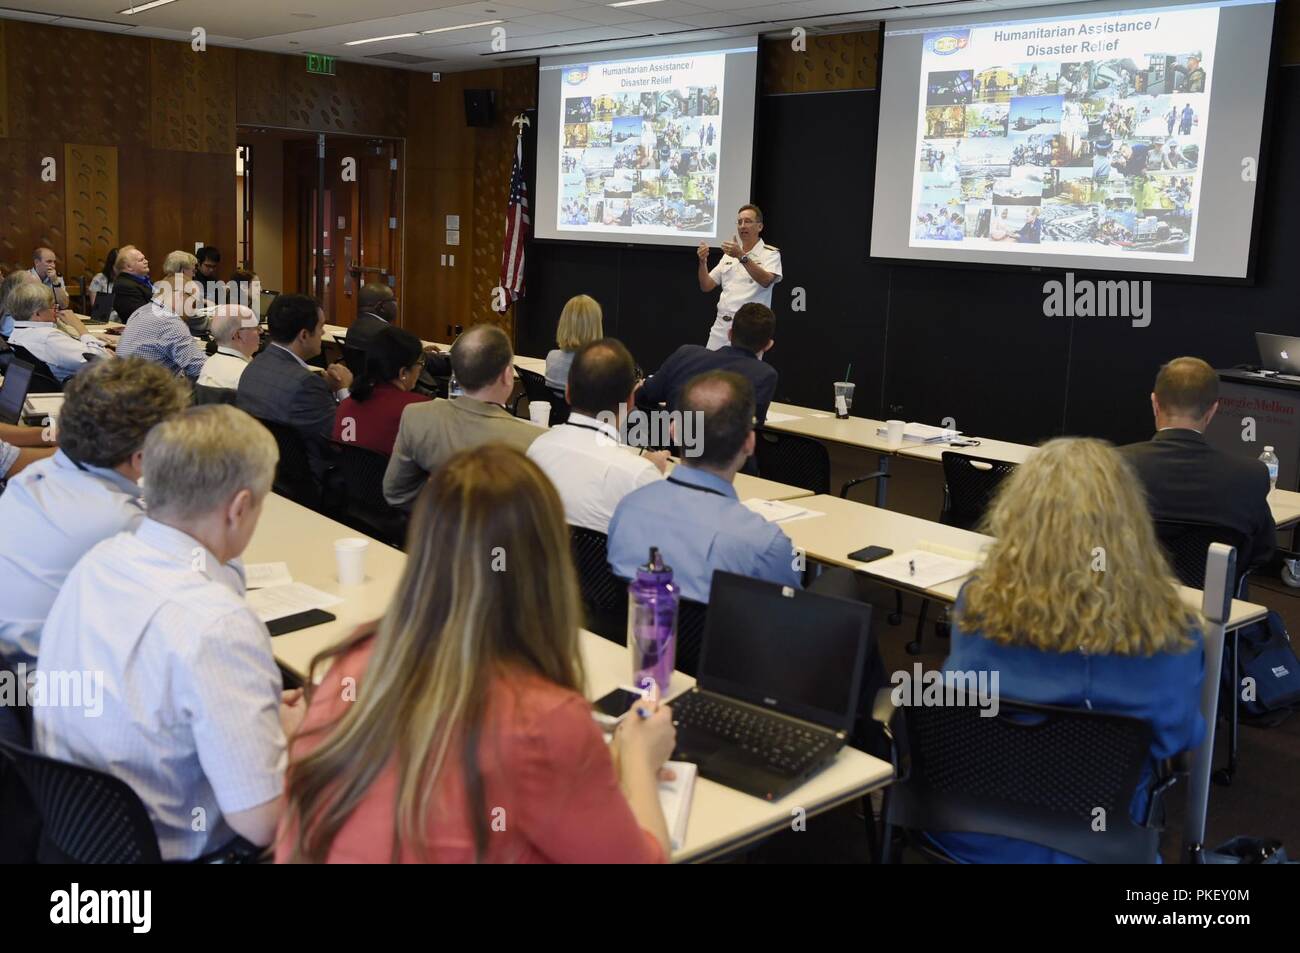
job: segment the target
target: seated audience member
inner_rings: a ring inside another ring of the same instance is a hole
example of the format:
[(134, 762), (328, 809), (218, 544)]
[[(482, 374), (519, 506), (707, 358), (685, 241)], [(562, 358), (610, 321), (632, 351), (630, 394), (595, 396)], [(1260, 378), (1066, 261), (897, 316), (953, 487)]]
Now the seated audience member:
[[(357, 318), (347, 330), (346, 345), (369, 351), (371, 344), (382, 329), (392, 325), (399, 318), (397, 301), (393, 288), (384, 283), (372, 282), (363, 286), (359, 294)], [(424, 348), (426, 368), (430, 376), (426, 383), (431, 385), (434, 377), (448, 377), (451, 372), (449, 356), (433, 345)]]
[[(1195, 614), (1184, 607), (1147, 513), (1140, 485), (1115, 449), (1098, 440), (1061, 438), (1048, 442), (1007, 478), (987, 516), (985, 531), (995, 538), (984, 561), (963, 587), (954, 611), (950, 654), (943, 667), (949, 672), (998, 672), (1000, 698), (1126, 715), (1149, 721), (1154, 732), (1148, 768), (1130, 804), (1133, 817), (1141, 820), (1152, 764), (1198, 745), (1206, 728), (1199, 707), (1205, 657)], [(962, 861), (1001, 863), (1078, 863), (1078, 859), (1022, 840), (972, 833), (932, 832), (930, 836), (949, 854)], [(1100, 546), (1106, 555), (1106, 571), (1088, 571), (1088, 560)]]
[(1150, 398), (1157, 431), (1149, 441), (1125, 446), (1120, 450), (1144, 483), (1151, 517), (1156, 520), (1211, 523), (1237, 530), (1251, 540), (1249, 563), (1255, 567), (1268, 562), (1275, 550), (1275, 524), (1267, 499), (1271, 484), (1264, 463), (1229, 454), (1210, 445), (1203, 435), (1218, 408), (1218, 376), (1208, 363), (1194, 357), (1180, 357), (1161, 367)]
[(306, 711), (298, 692), (283, 694), (267, 628), (246, 601), (242, 569), (233, 564), (253, 535), (274, 475), (278, 451), (270, 433), (244, 413), (224, 404), (191, 408), (155, 428), (144, 442), (143, 469), (150, 513), (138, 526), (99, 543), (75, 566), (53, 606), (41, 637), (42, 670), (103, 673), (102, 708), (95, 718), (72, 706), (39, 706), (34, 714), (35, 740), (39, 753), (112, 774), (137, 793), (151, 818), (164, 861), (189, 861), (227, 848), (237, 835), (257, 847), (270, 845), (281, 812), (286, 742)]
[(221, 260), (220, 250), (212, 246), (201, 246), (195, 254), (194, 270), (193, 277), (200, 283), (202, 296), (209, 301), (216, 303), (233, 303), (220, 301), (219, 297), (223, 292), (223, 284), (219, 277), (219, 268)]
[(153, 285), (149, 277), (149, 262), (142, 252), (132, 244), (119, 248), (116, 266), (116, 276), (113, 283), (114, 307), (118, 320), (127, 323), (136, 310), (151, 303), (153, 292)]
[(324, 328), (324, 313), (313, 298), (299, 294), (281, 294), (270, 306), (267, 317), (270, 343), (246, 368), (240, 379), (236, 400), (237, 406), (256, 417), (292, 426), (302, 434), (318, 472), (323, 465), (322, 449), (332, 432), (337, 405), (348, 396), (353, 374), (341, 363), (332, 364), (323, 374), (314, 373), (306, 361), (320, 355)]
[[(175, 288), (182, 289), (184, 296), (174, 300), (177, 305), (173, 310), (184, 319), (192, 334), (198, 334), (208, 330), (210, 318), (202, 312), (211, 302), (206, 301), (205, 287), (195, 280), (197, 256), (182, 250), (176, 250), (168, 254), (163, 265), (163, 281)], [(154, 300), (159, 300), (160, 283), (154, 288)]]
[(729, 333), (731, 344), (712, 351), (705, 346), (690, 344), (680, 346), (642, 386), (637, 393), (637, 406), (644, 410), (655, 410), (660, 403), (666, 403), (670, 410), (677, 410), (680, 393), (687, 381), (704, 372), (718, 370), (735, 372), (747, 378), (753, 386), (756, 404), (756, 422), (761, 427), (776, 390), (779, 372), (760, 359), (774, 344), (775, 317), (770, 308), (752, 302), (741, 307), (734, 316)]
[(193, 381), (199, 377), (208, 358), (204, 345), (193, 337), (190, 326), (182, 315), (193, 306), (193, 299), (188, 298), (184, 284), (175, 280), (174, 274), (169, 274), (155, 286), (156, 298), (135, 312), (120, 336), (117, 346), (118, 357), (136, 356), (158, 363), (173, 373), (185, 376)]
[(550, 351), (545, 358), (545, 382), (551, 388), (560, 392), (564, 391), (572, 363), (578, 350), (586, 344), (601, 339), (603, 335), (603, 316), (601, 307), (596, 300), (584, 294), (570, 298), (563, 308), (557, 329), (557, 343), (559, 347)]
[[(456, 454), (426, 484), (415, 507), (406, 568), (385, 616), (314, 660), (309, 685), (324, 672), (291, 750), (286, 782), (286, 809), (276, 844), (277, 862), (619, 863), (666, 860), (670, 843), (657, 792), (657, 775), (676, 742), (669, 709), (638, 700), (645, 715), (626, 717), (607, 746), (584, 698), (578, 587), (567, 552), (569, 539), (559, 498), (541, 471), (516, 451), (498, 444)], [(521, 571), (493, 572), (489, 565), (495, 547), (503, 547)], [(495, 807), (511, 820), (502, 827), (490, 827)]]
[(70, 301), (63, 278), (57, 272), (57, 257), (54, 251), (46, 247), (38, 247), (33, 254), (32, 274), (51, 291), (54, 298), (54, 307), (59, 313), (69, 309)]
[(365, 372), (354, 380), (350, 396), (340, 404), (336, 413), (333, 435), (335, 442), (357, 445), (388, 456), (392, 453), (403, 411), (410, 404), (427, 402), (430, 398), (412, 392), (424, 368), (425, 358), (420, 339), (396, 326), (384, 326), (369, 343)]
[(158, 366), (136, 358), (103, 362), (70, 380), (58, 420), (59, 450), (49, 459), (35, 463), (9, 482), (0, 499), (0, 578), (5, 581), (4, 611), (0, 613), (0, 654), (30, 664), (36, 660), (40, 629), (64, 579), (78, 559), (99, 541), (134, 527), (143, 516), (139, 486), (142, 444), (153, 425), (179, 412), (190, 403), (187, 387)]
[(631, 491), (661, 479), (667, 468), (667, 452), (641, 455), (638, 451), (619, 444), (620, 426), (632, 404), (636, 381), (634, 360), (622, 343), (609, 337), (585, 345), (577, 351), (569, 372), (566, 396), (572, 408), (568, 421), (541, 434), (530, 446), (527, 454), (549, 477), (561, 496), (569, 524), (607, 533), (609, 521), (619, 502)]
[(103, 343), (90, 334), (81, 320), (70, 312), (64, 312), (61, 317), (68, 327), (79, 336), (74, 338), (58, 328), (53, 294), (46, 285), (30, 282), (21, 284), (10, 293), (7, 303), (14, 320), (14, 328), (8, 339), (10, 344), (23, 347), (34, 357), (47, 365), (57, 380), (64, 381), (88, 366), (87, 358), (107, 358), (112, 356)]
[(710, 371), (688, 381), (682, 390), (677, 404), (684, 418), (688, 413), (699, 421), (694, 448), (686, 440), (686, 454), (667, 480), (658, 481), (629, 493), (618, 506), (609, 525), (608, 547), (610, 568), (622, 578), (633, 579), (638, 566), (645, 564), (650, 547), (658, 547), (674, 572), (674, 580), (684, 598), (703, 603), (708, 601), (713, 572), (718, 569), (797, 587), (802, 584), (791, 541), (779, 527), (740, 504), (733, 480), (754, 450), (754, 389), (746, 378), (728, 371)]
[(37, 284), (38, 280), (30, 270), (20, 269), (5, 276), (0, 283), (0, 336), (7, 338), (12, 334), (14, 326), (14, 320), (9, 307), (9, 298), (13, 291), (20, 285), (28, 283)]
[(232, 390), (237, 389), (241, 376), (260, 346), (259, 320), (251, 308), (237, 304), (223, 304), (216, 307), (210, 329), (212, 337), (217, 346), (216, 352), (206, 358), (197, 382), (201, 386)]
[(98, 297), (101, 293), (111, 296), (114, 277), (114, 272), (118, 251), (116, 247), (110, 249), (106, 256), (103, 267), (100, 271), (95, 274), (87, 290), (92, 316), (95, 316), (95, 307)]
[(512, 350), (508, 336), (495, 325), (479, 324), (462, 333), (451, 349), (451, 363), (465, 395), (455, 399), (439, 399), (409, 406), (402, 413), (397, 439), (385, 475), (383, 492), (390, 505), (406, 506), (414, 499), (429, 476), (455, 453), (490, 442), (503, 442), (523, 453), (542, 431), (530, 423), (513, 416), (505, 407), (515, 385)]

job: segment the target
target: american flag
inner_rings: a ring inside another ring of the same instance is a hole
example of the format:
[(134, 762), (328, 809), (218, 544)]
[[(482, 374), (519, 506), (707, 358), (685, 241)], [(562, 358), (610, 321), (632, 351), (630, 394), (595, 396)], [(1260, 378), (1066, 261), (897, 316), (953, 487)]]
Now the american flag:
[(503, 310), (524, 295), (524, 271), (525, 247), (531, 224), (526, 186), (523, 171), (523, 153), (522, 134), (517, 139), (517, 143), (511, 178), (501, 272), (500, 286), (504, 291)]

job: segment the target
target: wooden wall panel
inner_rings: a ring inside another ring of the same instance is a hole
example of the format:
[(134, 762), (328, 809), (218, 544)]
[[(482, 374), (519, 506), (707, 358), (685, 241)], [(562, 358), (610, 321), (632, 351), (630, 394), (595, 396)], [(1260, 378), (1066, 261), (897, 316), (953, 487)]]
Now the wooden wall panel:
[(236, 55), (236, 123), (240, 125), (263, 125), (277, 127), (287, 127), (285, 84), (285, 69), (291, 58), (276, 54), (240, 49)]
[(118, 245), (118, 212), (119, 198), (118, 159), (116, 147), (66, 144), (64, 148), (64, 197), (67, 246), (63, 254), (62, 268), (67, 275), (78, 276), (92, 274), (100, 268), (109, 249)]
[[(31, 252), (38, 244), (50, 247), (62, 258), (64, 254), (66, 233), (61, 143), (51, 141), (28, 141), (0, 138), (0, 264), (6, 272), (18, 267), (31, 268)], [(42, 177), (42, 160), (45, 156), (57, 159), (59, 180), (47, 183)]]
[(284, 56), (285, 126), (323, 132), (398, 137), (406, 135), (405, 81), (392, 70), (344, 62), (337, 63), (338, 74), (334, 77), (308, 74), (301, 58)]
[(123, 146), (119, 152), (119, 176), (121, 200), (119, 211), (121, 240), (139, 246), (150, 260), (155, 271), (169, 251), (180, 249), (192, 251), (197, 240), (220, 247), (234, 260), (236, 220), (234, 156), (215, 153), (194, 153)]
[(97, 144), (149, 143), (150, 134), (148, 95), (150, 87), (149, 44), (146, 40), (110, 33), (60, 28), (12, 20), (6, 24), (7, 69), (9, 102), (9, 136), (16, 139)]
[(201, 52), (194, 51), (187, 43), (150, 39), (150, 91), (151, 146), (156, 149), (233, 154), (235, 146), (235, 51), (225, 48), (211, 47)]
[(762, 88), (764, 94), (779, 94), (836, 91), (876, 88), (881, 32), (873, 30), (861, 32), (806, 36), (806, 50), (797, 51), (792, 48), (793, 37), (764, 41)]
[(0, 20), (0, 139), (7, 138), (9, 134), (8, 123), (8, 87), (5, 21)]

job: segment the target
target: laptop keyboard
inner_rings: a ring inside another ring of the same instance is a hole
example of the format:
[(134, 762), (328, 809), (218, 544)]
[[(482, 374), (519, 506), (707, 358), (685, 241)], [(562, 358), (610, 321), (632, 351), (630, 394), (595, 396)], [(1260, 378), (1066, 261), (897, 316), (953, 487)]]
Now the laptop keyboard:
[(787, 719), (771, 715), (698, 692), (691, 692), (671, 702), (675, 726), (706, 733), (724, 740), (767, 764), (769, 768), (788, 774), (798, 774), (835, 742), (835, 735), (817, 730)]

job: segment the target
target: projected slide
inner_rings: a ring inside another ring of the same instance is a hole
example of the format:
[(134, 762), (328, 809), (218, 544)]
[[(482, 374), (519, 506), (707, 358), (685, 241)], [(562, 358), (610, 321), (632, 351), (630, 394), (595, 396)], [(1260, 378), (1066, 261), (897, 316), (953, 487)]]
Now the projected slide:
[(1209, 7), (1076, 16), (926, 32), (923, 43), (912, 190), (910, 247), (1188, 261), (1195, 256), (1202, 168), (1205, 161), (1220, 9)]
[(560, 88), (560, 153), (556, 231), (575, 237), (588, 233), (688, 236), (711, 236), (716, 233), (723, 130), (725, 52), (665, 56), (563, 67)]

